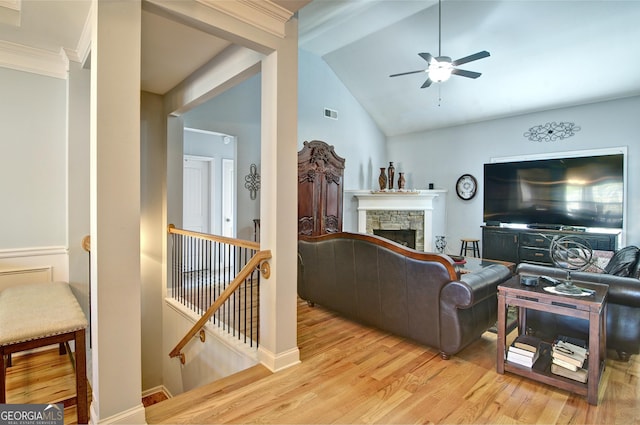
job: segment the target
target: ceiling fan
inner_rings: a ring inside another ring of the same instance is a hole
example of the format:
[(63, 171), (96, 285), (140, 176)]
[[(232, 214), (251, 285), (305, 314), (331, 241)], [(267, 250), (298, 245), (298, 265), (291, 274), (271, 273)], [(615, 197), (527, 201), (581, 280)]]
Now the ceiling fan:
[(428, 79), (422, 84), (421, 88), (429, 87), (434, 82), (442, 82), (448, 80), (452, 74), (475, 79), (481, 76), (481, 73), (456, 68), (457, 66), (477, 60), (490, 56), (489, 51), (482, 51), (453, 61), (450, 57), (441, 55), (441, 0), (438, 1), (438, 15), (439, 23), (438, 28), (439, 32), (438, 37), (438, 56), (434, 57), (429, 53), (418, 53), (429, 65), (426, 69), (389, 75), (394, 77), (424, 72), (428, 74)]

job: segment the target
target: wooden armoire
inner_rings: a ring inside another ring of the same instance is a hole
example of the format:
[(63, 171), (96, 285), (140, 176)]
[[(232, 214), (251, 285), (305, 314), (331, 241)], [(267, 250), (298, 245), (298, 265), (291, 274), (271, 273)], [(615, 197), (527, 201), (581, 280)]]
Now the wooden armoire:
[(312, 236), (342, 231), (343, 197), (343, 179), (345, 159), (338, 156), (334, 151), (334, 147), (322, 141), (305, 141), (303, 147), (298, 154), (298, 234)]

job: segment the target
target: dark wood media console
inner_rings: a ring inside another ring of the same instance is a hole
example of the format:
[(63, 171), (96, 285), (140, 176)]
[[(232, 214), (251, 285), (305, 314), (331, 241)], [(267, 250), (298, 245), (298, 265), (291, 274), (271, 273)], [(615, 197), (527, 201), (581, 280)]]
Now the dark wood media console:
[(482, 226), (482, 250), (484, 258), (512, 262), (517, 264), (523, 262), (544, 265), (552, 265), (549, 251), (551, 240), (556, 236), (576, 235), (588, 242), (593, 250), (610, 251), (617, 250), (619, 232), (614, 234), (608, 233), (599, 233), (579, 231), (521, 228), (511, 228), (495, 226)]

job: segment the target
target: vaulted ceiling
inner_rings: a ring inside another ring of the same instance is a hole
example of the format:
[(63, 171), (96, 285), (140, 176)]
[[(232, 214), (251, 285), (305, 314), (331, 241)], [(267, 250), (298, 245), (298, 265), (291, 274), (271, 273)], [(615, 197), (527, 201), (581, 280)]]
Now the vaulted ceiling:
[[(427, 75), (419, 73), (393, 78), (389, 74), (425, 69), (427, 64), (417, 53), (438, 54), (438, 2), (433, 0), (313, 0), (272, 0), (276, 4), (299, 14), (300, 47), (322, 57), (373, 118), (384, 133), (390, 136), (640, 94), (640, 1), (588, 0), (545, 1), (533, 0), (443, 0), (442, 5), (441, 46), (443, 55), (456, 59), (483, 50), (490, 51), (490, 57), (466, 64), (462, 68), (483, 73), (477, 80), (453, 75), (449, 81), (420, 89)], [(57, 55), (61, 48), (81, 56), (82, 40), (90, 2), (59, 0), (7, 0), (0, 3), (0, 65), (17, 50)], [(228, 42), (144, 10), (143, 15), (143, 89), (163, 94), (228, 46)]]
[[(426, 62), (417, 54), (424, 51), (438, 56), (438, 1), (334, 1), (315, 1), (300, 11), (301, 47), (322, 56), (339, 78), (369, 113), (385, 134), (396, 135), (635, 95), (640, 93), (640, 1), (608, 1), (446, 0), (442, 2), (441, 46), (443, 55), (456, 59), (484, 50), (490, 51), (490, 57), (466, 64), (459, 68), (483, 73), (477, 80), (452, 75), (448, 81), (423, 89), (419, 88), (427, 78), (421, 73), (389, 79), (390, 74), (426, 69)], [(332, 18), (322, 21), (319, 17), (328, 15)]]

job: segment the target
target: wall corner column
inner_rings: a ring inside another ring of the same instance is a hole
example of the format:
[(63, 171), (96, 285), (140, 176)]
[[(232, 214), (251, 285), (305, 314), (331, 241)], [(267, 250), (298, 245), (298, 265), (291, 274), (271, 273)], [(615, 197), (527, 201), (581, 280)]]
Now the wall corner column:
[(271, 278), (261, 280), (260, 299), (260, 341), (259, 358), (264, 365), (274, 371), (280, 370), (299, 363), (299, 351), (297, 345), (297, 114), (298, 80), (297, 19), (291, 19), (287, 24), (287, 35), (277, 50), (268, 55), (262, 62), (262, 104), (261, 193), (261, 249), (271, 249), (273, 256), (271, 263)]
[(90, 415), (90, 423), (145, 423), (144, 408), (141, 403), (141, 302), (140, 235), (140, 66), (141, 44), (141, 0), (113, 1), (93, 1), (92, 7), (91, 89), (90, 114), (90, 163), (91, 275), (92, 401)]

